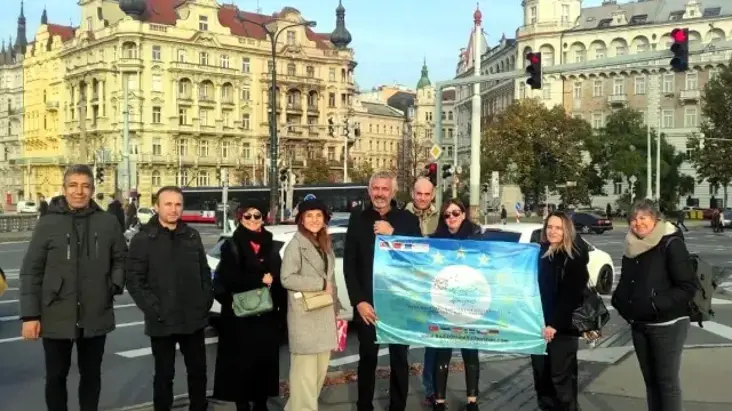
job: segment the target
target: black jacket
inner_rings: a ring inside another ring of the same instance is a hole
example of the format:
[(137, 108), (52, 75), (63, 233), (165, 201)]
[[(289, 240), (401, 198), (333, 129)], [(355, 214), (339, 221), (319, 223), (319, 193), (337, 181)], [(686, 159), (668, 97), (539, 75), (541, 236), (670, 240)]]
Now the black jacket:
[(540, 249), (539, 268), (539, 286), (542, 302), (544, 308), (545, 324), (555, 329), (562, 334), (575, 334), (572, 325), (572, 317), (574, 310), (581, 305), (583, 293), (588, 284), (589, 274), (587, 267), (589, 260), (589, 250), (583, 239), (577, 234), (573, 243), (573, 256), (569, 257), (565, 252), (559, 252), (550, 257), (543, 257), (550, 244), (542, 244)]
[(633, 258), (623, 256), (620, 281), (612, 296), (612, 305), (625, 320), (630, 322), (659, 323), (690, 315), (689, 305), (697, 289), (698, 282), (690, 256), (679, 230), (669, 223), (668, 232), (655, 247)]
[(122, 204), (119, 200), (114, 200), (108, 205), (107, 212), (115, 216), (119, 223), (120, 227), (124, 232), (125, 228), (125, 216)]
[(441, 217), (437, 227), (435, 233), (430, 236), (432, 238), (454, 239), (461, 240), (480, 240), (482, 237), (482, 230), (480, 226), (473, 223), (469, 219), (464, 220), (456, 233), (450, 233), (444, 221)]
[(153, 216), (131, 240), (127, 268), (127, 288), (134, 301), (143, 312), (145, 317), (145, 331), (147, 335), (155, 337), (168, 336), (174, 334), (189, 334), (205, 327), (208, 313), (213, 301), (213, 294), (210, 271), (201, 238), (198, 232), (181, 221), (174, 230), (169, 230), (161, 226), (157, 216)]
[(392, 201), (391, 209), (386, 215), (382, 216), (370, 205), (362, 211), (354, 211), (350, 217), (346, 237), (343, 265), (345, 279), (351, 304), (355, 307), (361, 302), (367, 302), (373, 305), (373, 268), (375, 235), (373, 228), (376, 221), (383, 220), (389, 222), (394, 229), (394, 235), (421, 237), (422, 236), (418, 217), (408, 211), (397, 208), (396, 202)]
[(113, 306), (113, 295), (122, 293), (124, 286), (124, 265), (127, 249), (119, 224), (113, 216), (105, 212), (92, 200), (89, 207), (79, 210), (72, 210), (62, 195), (51, 200), (47, 213), (38, 220), (20, 271), (20, 316), (24, 321), (40, 319), (43, 338), (72, 339), (78, 337), (82, 328), (84, 338), (104, 335), (116, 328)]

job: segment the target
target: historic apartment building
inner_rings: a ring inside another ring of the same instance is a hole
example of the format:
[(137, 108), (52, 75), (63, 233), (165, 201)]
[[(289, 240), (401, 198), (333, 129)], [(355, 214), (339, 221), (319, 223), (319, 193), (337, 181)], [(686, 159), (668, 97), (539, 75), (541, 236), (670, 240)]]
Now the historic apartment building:
[[(524, 0), (524, 23), (517, 31), (515, 40), (503, 38), (499, 44), (484, 54), (481, 60), (481, 72), (485, 74), (524, 69), (526, 54), (531, 51), (541, 51), (543, 66), (576, 63), (666, 49), (671, 45), (670, 32), (675, 28), (690, 28), (690, 41), (711, 45), (708, 52), (691, 57), (691, 67), (687, 73), (671, 73), (668, 59), (618, 66), (610, 66), (544, 77), (542, 90), (532, 90), (525, 85), (525, 78), (481, 85), (483, 115), (499, 112), (517, 98), (538, 97), (548, 105), (561, 105), (571, 114), (585, 119), (595, 128), (603, 127), (607, 116), (617, 108), (628, 107), (641, 111), (653, 127), (662, 131), (679, 152), (685, 152), (687, 137), (699, 128), (701, 90), (720, 65), (729, 63), (732, 53), (713, 49), (713, 42), (732, 39), (732, 4), (719, 0), (651, 0), (628, 3), (606, 1), (600, 6), (583, 8), (581, 0)], [(605, 190), (609, 196), (595, 198), (593, 205), (603, 207), (608, 203), (614, 203), (620, 195), (629, 189), (626, 182), (608, 181)], [(692, 198), (698, 199), (701, 207), (708, 207), (711, 196), (722, 192), (722, 187), (711, 187), (706, 181), (696, 185)], [(682, 172), (694, 176), (692, 165), (684, 164)], [(557, 202), (560, 198), (554, 194), (548, 201)], [(469, 102), (470, 89), (463, 89), (464, 93)]]
[[(411, 126), (415, 137), (415, 147), (420, 150), (416, 157), (420, 167), (427, 163), (432, 162), (429, 152), (430, 148), (435, 144), (434, 128), (435, 124), (436, 94), (435, 89), (430, 80), (426, 60), (421, 68), (421, 75), (416, 88), (416, 95), (414, 103), (414, 114)], [(441, 144), (443, 160), (447, 165), (453, 163), (455, 159), (456, 147), (458, 133), (456, 129), (456, 116), (454, 111), (455, 91), (452, 87), (443, 90), (442, 99), (442, 132), (443, 138)]]
[[(114, 173), (122, 159), (124, 119), (128, 118), (133, 187), (147, 204), (154, 192), (163, 185), (202, 186), (220, 185), (220, 170), (227, 167), (231, 185), (260, 183), (268, 178), (269, 118), (272, 109), (276, 111), (281, 165), (290, 165), (297, 176), (308, 158), (343, 153), (343, 139), (328, 134), (328, 119), (340, 120), (348, 115), (355, 91), (353, 50), (347, 47), (352, 38), (345, 28), (345, 10), (340, 4), (336, 11), (336, 30), (331, 34), (320, 34), (305, 26), (285, 27), (307, 21), (297, 9), (287, 8), (270, 16), (241, 11), (233, 5), (220, 5), (214, 0), (188, 0), (184, 2), (80, 0), (81, 25), (74, 29), (42, 23), (25, 59), (26, 128), (30, 175), (29, 192), (50, 196), (57, 189), (64, 166), (71, 162), (95, 162), (106, 171), (98, 192), (110, 197), (118, 185)], [(281, 30), (276, 47), (278, 101), (275, 108), (269, 106), (269, 90), (272, 79), (271, 44), (262, 26), (274, 31)], [(342, 168), (342, 163), (334, 164), (334, 172)]]
[(26, 19), (21, 5), (17, 26), (17, 33), (14, 43), (12, 39), (6, 44), (4, 39), (0, 51), (0, 195), (2, 195), (0, 210), (6, 205), (14, 204), (25, 198), (24, 171), (18, 160), (24, 156), (20, 139), (23, 129), (23, 59), (27, 47), (26, 30)]
[[(353, 123), (361, 135), (354, 142), (349, 157), (349, 167), (361, 167), (367, 164), (374, 170), (396, 170), (400, 144), (402, 139), (402, 134), (406, 126), (406, 120), (403, 112), (382, 102), (356, 99), (353, 109)], [(333, 156), (329, 152), (329, 159)]]

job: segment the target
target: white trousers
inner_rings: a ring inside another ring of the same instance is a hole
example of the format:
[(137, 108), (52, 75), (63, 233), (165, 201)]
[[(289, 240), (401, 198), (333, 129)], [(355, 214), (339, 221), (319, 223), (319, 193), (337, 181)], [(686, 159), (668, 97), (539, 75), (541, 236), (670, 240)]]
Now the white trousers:
[(289, 375), (290, 395), (288, 403), (286, 404), (285, 411), (317, 411), (319, 396), (324, 383), (330, 360), (331, 352), (327, 352), (312, 354), (290, 354), (290, 370)]

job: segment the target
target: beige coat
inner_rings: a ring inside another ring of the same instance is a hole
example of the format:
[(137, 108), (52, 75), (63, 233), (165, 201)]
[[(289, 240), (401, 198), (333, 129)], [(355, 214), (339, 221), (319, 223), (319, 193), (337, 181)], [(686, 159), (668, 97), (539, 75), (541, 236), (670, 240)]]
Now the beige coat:
[[(289, 344), (290, 352), (296, 354), (313, 354), (331, 351), (337, 347), (336, 314), (339, 310), (340, 305), (337, 299), (337, 293), (334, 274), (335, 256), (331, 251), (327, 257), (328, 262), (327, 267), (324, 260), (310, 240), (301, 234), (297, 232), (285, 249), (281, 267), (281, 283), (288, 291), (288, 311), (287, 316)], [(325, 279), (333, 285), (335, 305), (307, 312), (300, 292), (322, 291)]]

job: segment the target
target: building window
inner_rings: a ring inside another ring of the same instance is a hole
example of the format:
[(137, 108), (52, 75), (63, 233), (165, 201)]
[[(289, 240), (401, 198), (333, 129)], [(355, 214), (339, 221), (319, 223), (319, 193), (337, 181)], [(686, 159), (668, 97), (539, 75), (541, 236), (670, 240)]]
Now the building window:
[(597, 129), (601, 129), (603, 126), (603, 114), (601, 113), (592, 113), (592, 118), (591, 116), (592, 124), (592, 128)]
[(188, 154), (188, 140), (184, 138), (182, 138), (178, 140), (178, 150), (177, 154), (180, 156), (187, 156)]
[(666, 129), (670, 129), (674, 128), (674, 110), (663, 110), (662, 113), (662, 128)]
[(248, 88), (243, 88), (242, 91), (241, 95), (241, 99), (244, 101), (249, 101), (250, 99), (250, 89)]
[(227, 68), (227, 70), (230, 66), (229, 56), (227, 55), (221, 55), (220, 58), (220, 66), (223, 68)]
[(188, 110), (185, 108), (180, 108), (179, 111), (179, 125), (188, 125)]
[(242, 128), (246, 130), (249, 130), (250, 128), (250, 115), (248, 114), (243, 114), (242, 117)]
[(639, 43), (636, 48), (637, 53), (643, 53), (647, 51), (648, 51), (648, 44), (646, 43)]
[(291, 76), (295, 76), (296, 74), (296, 65), (293, 63), (288, 63), (287, 66), (287, 75)]
[(267, 62), (267, 71), (268, 73), (272, 73), (274, 70), (274, 64), (271, 60)]
[(697, 107), (686, 107), (685, 109), (684, 128), (696, 128), (698, 121), (698, 111)]
[(230, 142), (228, 141), (222, 141), (221, 144), (221, 156), (224, 158), (228, 158), (230, 153)]
[(615, 181), (613, 184), (613, 194), (616, 195), (622, 195), (622, 191), (623, 185), (621, 181)]
[(545, 100), (550, 100), (551, 98), (551, 83), (544, 83), (542, 86), (542, 99)]
[(209, 173), (206, 171), (199, 171), (199, 173), (197, 179), (197, 185), (200, 187), (205, 187), (209, 186)]
[(208, 126), (209, 124), (209, 110), (207, 109), (200, 109), (199, 112), (199, 117), (200, 125), (203, 126)]
[(624, 87), (625, 85), (625, 79), (621, 77), (622, 78), (615, 78), (613, 82), (613, 94), (616, 95), (624, 95), (625, 93)]
[(287, 33), (287, 44), (290, 45), (295, 45), (296, 41), (296, 36), (294, 31), (290, 30), (288, 30)]
[(223, 127), (230, 127), (231, 125), (231, 112), (228, 110), (223, 110), (222, 113), (222, 122)]
[(335, 68), (330, 68), (329, 71), (329, 81), (331, 82), (335, 82), (336, 80), (336, 75)]
[(152, 76), (152, 91), (155, 92), (162, 92), (162, 76), (156, 74)]
[(562, 4), (561, 15), (561, 22), (564, 23), (568, 23), (569, 21), (569, 13), (570, 15), (569, 9), (569, 5), (564, 4), (563, 6)]
[(623, 56), (628, 54), (628, 51), (626, 46), (619, 46), (617, 47), (616, 48), (616, 56)]
[(204, 66), (208, 65), (208, 58), (209, 56), (207, 52), (200, 52), (199, 55), (199, 64)]
[(596, 48), (595, 59), (602, 59), (606, 58), (607, 52), (608, 51), (604, 48), (598, 48), (597, 50)]
[(242, 157), (245, 159), (250, 159), (251, 157), (251, 144), (249, 143), (243, 143), (242, 146)]
[(189, 180), (188, 175), (188, 170), (184, 169), (179, 171), (176, 174), (176, 185), (183, 187), (188, 185)]
[(154, 187), (158, 187), (162, 185), (161, 182), (161, 177), (160, 172), (156, 170), (152, 172), (151, 181), (151, 185)]
[(575, 63), (581, 63), (585, 61), (586, 57), (586, 50), (577, 50), (575, 53)]
[(206, 140), (202, 140), (199, 142), (198, 151), (198, 155), (201, 157), (208, 157), (209, 151), (208, 141)]
[(199, 31), (208, 31), (208, 17), (206, 16), (199, 16)]
[(246, 57), (245, 57), (243, 58), (242, 59), (242, 72), (246, 73), (250, 73), (251, 68), (250, 65), (250, 58)]
[(603, 80), (594, 80), (593, 85), (593, 97), (602, 97), (604, 94), (604, 85)]
[(673, 74), (666, 74), (663, 76), (662, 87), (662, 92), (667, 94), (670, 93), (674, 93), (675, 91), (675, 75)]
[(154, 45), (152, 48), (152, 60), (155, 61), (160, 61), (161, 59), (161, 46), (157, 45)]
[(327, 158), (330, 161), (335, 161), (335, 147), (328, 147)]
[(708, 188), (709, 186), (709, 195), (711, 196), (715, 196), (719, 195), (719, 186), (714, 184), (709, 183)]
[(635, 77), (635, 94), (638, 95), (645, 95), (646, 93), (646, 77), (644, 76), (639, 76)]
[(313, 66), (307, 66), (306, 69), (306, 76), (310, 78), (314, 78), (315, 76), (315, 70)]
[(535, 24), (537, 21), (538, 17), (537, 12), (537, 8), (536, 6), (532, 6), (530, 9), (529, 20), (530, 24)]
[(155, 124), (160, 124), (161, 122), (161, 107), (159, 106), (154, 106), (152, 110), (152, 122)]
[(161, 139), (159, 138), (154, 138), (152, 141), (152, 154), (158, 156), (162, 154), (162, 148)]
[(177, 61), (183, 63), (185, 63), (187, 59), (187, 54), (186, 50), (180, 49), (179, 49), (177, 53)]
[(329, 93), (328, 107), (333, 108), (336, 106), (336, 94), (334, 93)]
[(686, 76), (686, 90), (697, 90), (698, 88), (698, 73), (694, 72), (692, 73), (687, 73)]
[(448, 111), (448, 121), (452, 121), (454, 119), (453, 112), (454, 111)]
[(190, 98), (190, 83), (187, 81), (180, 81), (178, 84), (178, 93), (180, 98)]
[(581, 100), (582, 96), (582, 82), (575, 82), (573, 86), (573, 100), (576, 101)]

